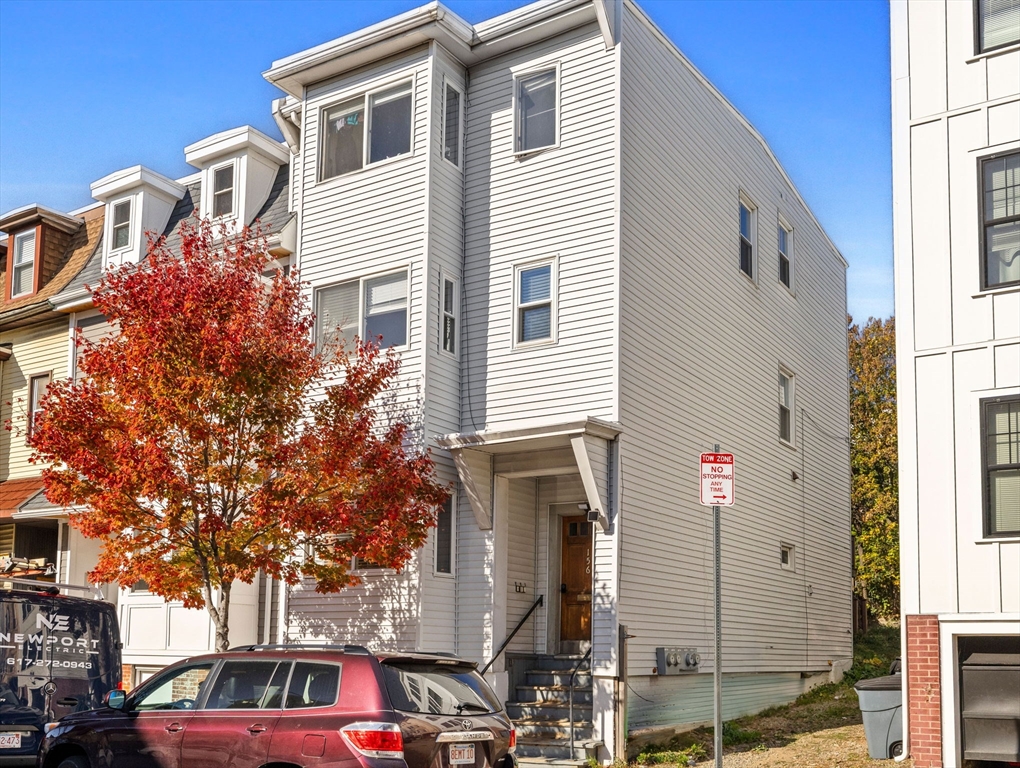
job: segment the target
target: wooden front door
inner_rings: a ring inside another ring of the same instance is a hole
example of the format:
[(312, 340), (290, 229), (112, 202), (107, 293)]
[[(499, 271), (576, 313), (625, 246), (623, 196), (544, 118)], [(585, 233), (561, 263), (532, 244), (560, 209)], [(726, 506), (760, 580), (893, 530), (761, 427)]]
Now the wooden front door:
[(592, 528), (585, 516), (562, 517), (562, 546), (560, 600), (560, 642), (591, 641), (592, 579)]

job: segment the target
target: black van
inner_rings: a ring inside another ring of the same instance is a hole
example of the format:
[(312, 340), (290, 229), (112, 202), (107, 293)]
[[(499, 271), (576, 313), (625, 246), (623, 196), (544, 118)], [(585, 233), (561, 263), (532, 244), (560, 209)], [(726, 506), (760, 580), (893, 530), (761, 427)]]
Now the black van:
[(121, 646), (115, 608), (107, 601), (62, 595), (59, 586), (38, 583), (23, 589), (0, 576), (0, 768), (11, 766), (34, 766), (47, 724), (69, 713), (101, 707), (106, 693), (119, 687), (121, 682)]

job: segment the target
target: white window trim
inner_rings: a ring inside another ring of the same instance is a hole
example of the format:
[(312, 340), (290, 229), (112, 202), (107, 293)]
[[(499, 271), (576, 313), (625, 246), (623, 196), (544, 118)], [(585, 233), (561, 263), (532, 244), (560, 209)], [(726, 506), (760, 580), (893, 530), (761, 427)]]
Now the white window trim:
[[(417, 73), (404, 74), (377, 83), (367, 90), (355, 89), (342, 92), (318, 108), (315, 114), (317, 137), (315, 185), (329, 184), (415, 156), (416, 152), (415, 129), (415, 114), (417, 83)], [(354, 100), (360, 96), (363, 100), (365, 117), (362, 164), (360, 168), (325, 179), (321, 177), (325, 144), (322, 140), (322, 129), (326, 112), (345, 102)], [(397, 87), (408, 83), (411, 96), (411, 125), (410, 148), (408, 152), (372, 163), (369, 162), (371, 143), (371, 116), (370, 99), (374, 95)]]
[[(513, 269), (512, 336), (512, 349), (530, 349), (536, 347), (557, 345), (558, 341), (558, 253), (554, 256), (516, 264)], [(550, 306), (550, 337), (531, 341), (519, 341), (520, 321), (520, 272), (547, 265), (551, 265)]]
[[(781, 569), (795, 573), (797, 572), (796, 555), (796, 547), (797, 546), (780, 541), (780, 565)], [(783, 563), (781, 555), (784, 550), (789, 551), (789, 563)]]
[(787, 377), (789, 383), (790, 419), (790, 440), (783, 439), (778, 429), (779, 425), (777, 422), (777, 433), (781, 444), (791, 448), (796, 448), (797, 421), (796, 416), (796, 376), (787, 366), (780, 364), (778, 372)]
[[(407, 273), (406, 314), (406, 344), (397, 346), (383, 347), (383, 351), (390, 349), (397, 352), (409, 350), (411, 343), (411, 283), (412, 275), (411, 264), (365, 275), (354, 276), (313, 287), (312, 306), (317, 308), (316, 299), (319, 291), (356, 281), (359, 283), (358, 311), (359, 315), (357, 336), (364, 341), (365, 321), (365, 286), (366, 282), (373, 279), (403, 272)], [(318, 316), (313, 331), (313, 339), (317, 344), (319, 339)]]
[(778, 277), (778, 262), (779, 250), (777, 241), (777, 281), (792, 295), (796, 296), (795, 287), (795, 260), (794, 256), (795, 248), (795, 229), (783, 215), (779, 212), (778, 219), (778, 226), (784, 229), (787, 234), (787, 250), (785, 254), (789, 264), (789, 286), (785, 285)]
[(738, 196), (737, 224), (738, 246), (744, 236), (740, 233), (739, 206), (742, 205), (747, 208), (750, 214), (751, 271), (750, 275), (740, 267), (739, 255), (739, 248), (737, 254), (737, 262), (738, 272), (751, 282), (757, 288), (760, 269), (760, 253), (758, 231), (758, 211), (757, 207), (744, 191), (740, 190)]
[[(238, 219), (239, 201), (239, 164), (236, 157), (231, 160), (208, 167), (208, 203), (207, 214), (209, 219), (215, 222), (223, 222)], [(215, 217), (215, 181), (216, 171), (232, 165), (232, 184), (231, 193), (232, 197), (230, 213)]]
[[(440, 353), (452, 359), (459, 359), (461, 346), (461, 314), (460, 279), (440, 270), (439, 279), (439, 312), (438, 347)], [(454, 302), (453, 315), (455, 322), (455, 349), (452, 353), (444, 348), (444, 322), (446, 314), (445, 307), (445, 284), (447, 280), (453, 282)]]
[[(458, 513), (457, 496), (456, 491), (450, 491), (451, 517), (451, 555), (450, 562), (451, 566), (450, 573), (441, 572), (437, 570), (438, 558), (438, 535), (433, 536), (433, 565), (432, 569), (434, 577), (444, 579), (455, 579), (457, 574), (457, 531)], [(436, 530), (438, 534), (438, 524)]]
[[(38, 240), (39, 234), (38, 229), (34, 227), (20, 233), (15, 236), (12, 244), (13, 248), (10, 261), (11, 267), (11, 275), (10, 279), (11, 289), (11, 300), (19, 297), (31, 295), (35, 292), (36, 262), (39, 256), (39, 244)], [(28, 264), (32, 277), (29, 290), (14, 294), (14, 273), (20, 267), (24, 267)], [(18, 265), (16, 261), (20, 241), (30, 236), (34, 237), (32, 260)]]
[[(440, 152), (443, 160), (459, 170), (463, 170), (464, 150), (464, 108), (465, 96), (463, 87), (444, 75), (442, 82), (442, 110)], [(458, 134), (458, 163), (454, 163), (446, 158), (446, 102), (449, 87), (459, 93)]]
[[(513, 124), (513, 157), (531, 156), (549, 150), (559, 148), (561, 143), (561, 97), (562, 93), (561, 60), (555, 60), (536, 65), (529, 64), (526, 68), (517, 69), (512, 67), (513, 81), (512, 106)], [(527, 150), (520, 148), (521, 124), (521, 116), (519, 110), (519, 102), (520, 80), (549, 70), (554, 68), (556, 81), (555, 130), (555, 140), (553, 144)]]
[[(134, 236), (135, 210), (136, 209), (134, 197), (133, 196), (111, 202), (109, 220), (111, 222), (110, 231), (110, 254), (119, 254), (131, 250), (133, 246)], [(126, 202), (129, 207), (127, 226), (128, 232), (128, 241), (127, 245), (119, 247), (115, 247), (115, 233), (116, 229), (114, 224), (116, 208)]]

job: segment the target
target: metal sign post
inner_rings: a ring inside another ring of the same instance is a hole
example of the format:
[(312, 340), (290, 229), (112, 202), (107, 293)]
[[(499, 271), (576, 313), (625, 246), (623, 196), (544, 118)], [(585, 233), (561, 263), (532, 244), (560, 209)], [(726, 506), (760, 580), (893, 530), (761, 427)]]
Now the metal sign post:
[(721, 588), (721, 506), (732, 506), (734, 499), (734, 458), (732, 454), (721, 454), (717, 443), (713, 453), (702, 453), (700, 479), (702, 505), (711, 505), (713, 510), (714, 536), (714, 579), (715, 625), (714, 688), (714, 759), (716, 768), (723, 768), (722, 741), (722, 629)]

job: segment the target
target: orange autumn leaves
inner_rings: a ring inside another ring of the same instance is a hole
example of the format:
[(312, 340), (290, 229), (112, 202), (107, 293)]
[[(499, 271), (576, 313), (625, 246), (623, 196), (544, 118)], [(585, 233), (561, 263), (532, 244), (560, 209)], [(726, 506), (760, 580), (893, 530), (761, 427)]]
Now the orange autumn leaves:
[(94, 292), (94, 303), (117, 331), (97, 343), (78, 338), (81, 379), (53, 383), (29, 440), (37, 461), (50, 463), (43, 473), (49, 500), (75, 509), (70, 522), (86, 536), (103, 538), (102, 554), (91, 578), (127, 586), (144, 579), (158, 595), (208, 609), (217, 627), (217, 646), (225, 646), (231, 583), (250, 582), (260, 570), (289, 583), (311, 576), (320, 592), (336, 591), (359, 580), (348, 568), (354, 555), (399, 570), (423, 543), (447, 491), (436, 482), (429, 454), (411, 449), (409, 424), (384, 418), (376, 406), (398, 376), (399, 360), (368, 342), (344, 351), (338, 338), (317, 351), (305, 289), (296, 276), (268, 268), (265, 237), (259, 232), (215, 233), (207, 221), (185, 226), (178, 254), (169, 252), (161, 242), (153, 243), (144, 262), (108, 272)]

